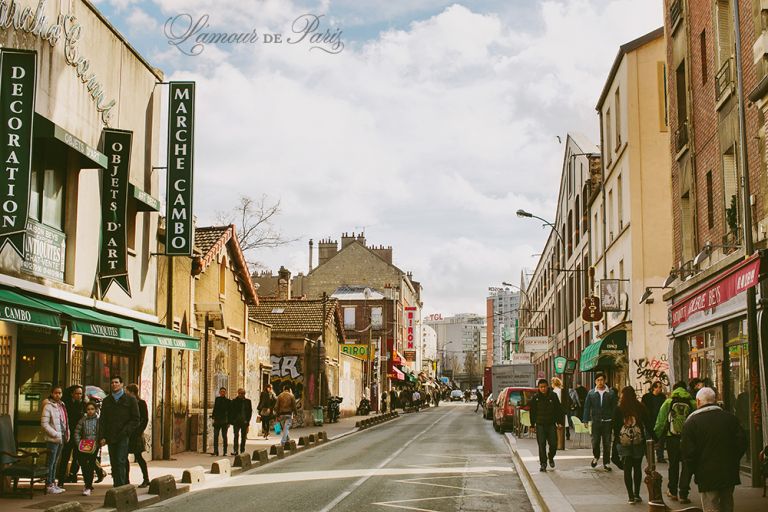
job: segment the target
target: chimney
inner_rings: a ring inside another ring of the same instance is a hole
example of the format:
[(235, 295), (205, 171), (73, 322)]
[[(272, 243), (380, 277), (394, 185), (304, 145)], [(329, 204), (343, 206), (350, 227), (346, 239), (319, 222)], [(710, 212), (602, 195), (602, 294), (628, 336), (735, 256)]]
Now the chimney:
[(386, 247), (382, 245), (380, 246), (374, 246), (370, 249), (385, 261), (390, 264), (392, 264), (392, 247), (390, 246)]
[(282, 265), (278, 272), (278, 292), (277, 296), (278, 300), (291, 300), (291, 272)]
[(341, 248), (342, 250), (352, 243), (356, 240), (356, 237), (354, 233), (350, 234), (346, 233), (346, 232), (342, 234), (341, 241)]
[(364, 246), (366, 246), (366, 240), (364, 232), (361, 232), (357, 237), (356, 239)]
[(337, 254), (338, 250), (338, 242), (329, 239), (319, 240), (318, 247), (318, 267), (323, 265), (324, 263)]
[(309, 268), (308, 272), (311, 272), (313, 269), (313, 255), (314, 243), (312, 239), (310, 239), (309, 242)]

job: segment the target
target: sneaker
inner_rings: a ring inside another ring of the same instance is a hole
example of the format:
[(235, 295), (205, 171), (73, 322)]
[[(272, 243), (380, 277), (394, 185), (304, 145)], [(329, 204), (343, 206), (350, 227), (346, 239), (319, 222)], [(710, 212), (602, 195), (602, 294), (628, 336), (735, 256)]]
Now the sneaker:
[(680, 496), (679, 499), (679, 503), (682, 504), (690, 504), (691, 502), (691, 500), (687, 497)]
[(52, 484), (46, 488), (46, 494), (53, 495), (60, 494), (64, 492), (65, 492), (65, 490), (60, 488), (55, 485)]
[(678, 500), (678, 496), (674, 494), (673, 495), (670, 491), (666, 491), (666, 495), (669, 499), (673, 501), (677, 501)]
[(547, 472), (547, 470), (546, 466), (542, 465), (540, 468), (540, 472)]
[(612, 467), (608, 465), (603, 465), (603, 469), (608, 472), (612, 471)]
[(597, 466), (598, 460), (597, 458), (593, 458), (593, 459), (590, 464), (592, 468), (595, 468)]
[(630, 496), (627, 501), (628, 504), (635, 504), (635, 500), (634, 496)]
[(60, 493), (66, 492), (66, 489), (55, 484), (54, 483), (54, 487), (60, 491)]
[(82, 495), (85, 496), (90, 496), (91, 494), (91, 489), (90, 489), (86, 487), (82, 492)]
[(149, 486), (150, 484), (151, 483), (147, 480), (144, 480), (139, 486), (138, 484), (138, 488), (145, 488)]
[(642, 503), (642, 500), (639, 495), (637, 495), (634, 497), (634, 501), (637, 503)]
[(550, 458), (549, 461), (549, 463), (550, 467), (554, 469), (555, 467), (555, 463), (554, 458)]

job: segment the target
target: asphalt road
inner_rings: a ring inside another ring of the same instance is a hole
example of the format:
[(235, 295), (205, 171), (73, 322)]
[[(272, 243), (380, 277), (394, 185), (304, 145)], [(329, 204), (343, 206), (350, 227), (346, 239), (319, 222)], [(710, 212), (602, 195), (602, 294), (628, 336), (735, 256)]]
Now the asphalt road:
[(443, 404), (439, 407), (404, 415), (399, 419), (307, 451), (229, 479), (223, 484), (184, 495), (150, 508), (153, 512), (166, 511), (222, 511), (231, 512), (261, 510), (286, 512), (295, 511), (358, 511), (374, 512), (378, 510), (453, 511), (533, 511), (532, 507), (512, 463), (508, 449), (502, 437), (493, 431), (490, 421), (483, 420), (480, 413), (474, 414), (475, 404)]

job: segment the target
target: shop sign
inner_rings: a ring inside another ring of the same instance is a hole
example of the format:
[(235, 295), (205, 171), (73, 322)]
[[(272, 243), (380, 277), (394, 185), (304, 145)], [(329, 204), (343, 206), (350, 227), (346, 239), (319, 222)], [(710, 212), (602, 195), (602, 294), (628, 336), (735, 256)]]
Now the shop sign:
[(32, 158), (32, 129), (34, 113), (36, 78), (36, 53), (31, 51), (15, 50), (1, 50), (0, 55), (0, 119), (0, 163), (2, 170), (0, 174), (0, 251), (8, 243), (24, 260), (25, 254), (25, 246), (24, 242), (29, 206), (31, 164)]
[(58, 281), (63, 283), (65, 266), (65, 234), (35, 221), (29, 218), (27, 225), (25, 244), (26, 253), (20, 269), (25, 273)]
[(595, 296), (588, 296), (590, 297), (585, 297), (583, 301), (584, 305), (581, 316), (585, 322), (596, 322), (601, 320), (603, 316), (599, 298)]
[(415, 348), (415, 334), (414, 330), (415, 316), (416, 307), (405, 307), (405, 314), (406, 336), (406, 356), (408, 351), (413, 351)]
[(623, 311), (620, 302), (620, 281), (617, 279), (604, 279), (600, 281), (601, 300), (600, 298), (601, 310), (604, 312), (618, 312)]
[(558, 374), (563, 374), (566, 366), (567, 358), (560, 356), (554, 358), (554, 363), (555, 373)]
[(99, 282), (102, 298), (106, 295), (111, 283), (116, 283), (130, 296), (127, 268), (127, 216), (128, 184), (132, 139), (132, 132), (123, 130), (104, 129), (104, 152), (108, 159), (107, 169), (103, 171), (102, 182), (102, 222), (101, 245), (99, 265)]
[(198, 339), (190, 337), (186, 338), (180, 338), (160, 336), (140, 334), (139, 337), (140, 346), (157, 346), (175, 349), (191, 350), (195, 351), (199, 350), (200, 341)]
[(671, 308), (670, 324), (673, 328), (686, 321), (693, 314), (713, 308), (727, 301), (751, 287), (759, 283), (760, 263), (760, 257), (756, 254), (731, 269), (715, 280), (712, 284), (682, 300)]
[(368, 345), (362, 344), (342, 344), (341, 347), (341, 352), (344, 354), (361, 359), (368, 359)]
[(546, 352), (549, 348), (550, 341), (549, 337), (543, 336), (539, 336), (535, 337), (528, 337), (524, 339), (524, 347), (526, 352)]
[(516, 352), (511, 354), (511, 358), (510, 362), (514, 365), (517, 364), (529, 364), (531, 361), (531, 352)]
[(192, 207), (193, 191), (194, 131), (194, 116), (195, 82), (170, 82), (169, 112), (167, 173), (166, 231), (165, 248), (167, 255), (191, 256), (193, 243)]
[(407, 362), (415, 362), (416, 360), (416, 351), (414, 350), (404, 350), (404, 357)]

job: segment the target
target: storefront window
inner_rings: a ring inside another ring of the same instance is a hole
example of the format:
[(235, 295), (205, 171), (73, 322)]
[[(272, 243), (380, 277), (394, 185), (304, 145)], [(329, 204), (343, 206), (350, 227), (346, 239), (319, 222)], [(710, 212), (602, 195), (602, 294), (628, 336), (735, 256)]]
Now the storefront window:
[(121, 376), (124, 383), (128, 383), (132, 379), (133, 371), (133, 357), (126, 355), (105, 352), (94, 350), (85, 350), (85, 379), (86, 391), (88, 395), (94, 394), (98, 397), (98, 392), (102, 391), (105, 395), (110, 392), (110, 381), (113, 376)]
[(36, 148), (33, 158), (33, 167), (30, 177), (30, 193), (29, 216), (34, 219), (50, 227), (63, 231), (64, 193), (66, 170), (66, 152), (57, 147), (41, 144), (42, 148)]
[[(728, 357), (729, 379), (729, 386), (726, 404), (729, 410), (735, 414), (748, 442), (749, 438), (750, 405), (749, 398), (749, 361), (746, 318), (742, 318), (726, 324), (726, 345)], [(749, 466), (749, 447), (742, 461), (742, 465)]]
[(688, 338), (689, 360), (688, 376), (689, 380), (695, 378), (703, 379), (708, 378), (713, 382), (717, 391), (723, 390), (721, 379), (722, 373), (722, 357), (717, 357), (722, 347), (722, 332), (721, 328), (714, 328), (694, 334)]

